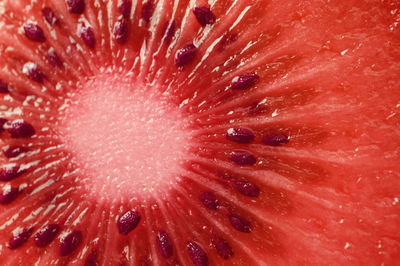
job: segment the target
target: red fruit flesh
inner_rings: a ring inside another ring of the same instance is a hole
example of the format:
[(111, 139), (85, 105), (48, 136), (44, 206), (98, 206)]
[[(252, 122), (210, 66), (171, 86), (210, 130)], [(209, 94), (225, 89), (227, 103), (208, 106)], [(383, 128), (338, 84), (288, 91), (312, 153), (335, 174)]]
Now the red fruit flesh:
[(210, 1), (137, 1), (123, 0), (104, 2), (75, 0), (55, 1), (5, 1), (0, 2), (0, 113), (2, 154), (0, 158), (0, 261), (5, 265), (381, 265), (396, 265), (400, 258), (399, 206), (400, 190), (400, 93), (398, 89), (400, 85), (400, 4), (396, 0), (304, 1)]

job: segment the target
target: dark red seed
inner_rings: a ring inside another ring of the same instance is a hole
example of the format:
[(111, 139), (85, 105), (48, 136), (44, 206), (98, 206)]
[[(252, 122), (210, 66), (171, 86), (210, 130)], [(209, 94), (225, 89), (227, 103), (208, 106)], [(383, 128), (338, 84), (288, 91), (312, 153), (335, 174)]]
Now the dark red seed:
[(249, 197), (258, 197), (260, 192), (259, 188), (254, 184), (248, 181), (242, 180), (244, 181), (239, 181), (235, 182), (235, 186), (238, 191), (242, 194)]
[(126, 20), (125, 19), (121, 19), (115, 23), (114, 30), (114, 34), (116, 41), (120, 44), (122, 44), (126, 42), (128, 35), (128, 24)]
[(21, 175), (22, 173), (22, 171), (20, 171), (20, 167), (16, 165), (12, 166), (8, 166), (4, 167), (0, 170), (0, 181), (9, 181)]
[(35, 131), (32, 125), (25, 121), (21, 119), (19, 119), (11, 122), (11, 123), (7, 129), (10, 134), (12, 138), (28, 138), (34, 135), (35, 133)]
[(118, 7), (118, 9), (120, 13), (124, 18), (128, 20), (131, 12), (132, 4), (131, 0), (125, 0), (121, 1)]
[(142, 11), (141, 14), (142, 18), (145, 22), (149, 23), (154, 11), (154, 5), (153, 1), (149, 1), (145, 3), (144, 3), (142, 7)]
[(141, 219), (141, 215), (135, 210), (129, 210), (121, 216), (118, 220), (117, 225), (120, 233), (124, 235), (126, 235), (130, 232), (136, 228), (139, 223)]
[(4, 130), (4, 126), (8, 121), (8, 120), (4, 118), (0, 118), (0, 132), (1, 134)]
[(23, 230), (17, 233), (12, 235), (9, 241), (8, 246), (9, 249), (15, 249), (23, 245), (29, 238), (32, 232), (32, 229), (24, 228)]
[(239, 165), (252, 165), (256, 163), (256, 159), (250, 152), (246, 151), (233, 151), (230, 155), (229, 159), (233, 162)]
[(176, 23), (173, 19), (172, 21), (167, 21), (164, 27), (163, 34), (164, 37), (165, 35), (165, 41), (167, 44), (171, 42), (176, 30)]
[(216, 20), (216, 18), (212, 11), (207, 7), (196, 7), (193, 9), (193, 13), (194, 13), (197, 20), (202, 26), (206, 26), (208, 24), (214, 24)]
[(249, 221), (238, 215), (233, 214), (229, 214), (229, 216), (228, 217), (231, 224), (235, 229), (241, 232), (248, 233), (252, 232), (251, 231), (251, 226), (249, 222)]
[(68, 7), (69, 12), (75, 14), (82, 14), (84, 12), (85, 6), (85, 1), (83, 0), (66, 0), (66, 3)]
[(95, 36), (93, 31), (91, 27), (83, 25), (81, 28), (81, 32), (80, 34), (81, 38), (84, 42), (90, 49), (94, 49), (96, 40), (95, 41)]
[(33, 41), (39, 42), (43, 42), (46, 41), (43, 30), (42, 31), (41, 27), (36, 24), (32, 23), (25, 23), (23, 27), (25, 34), (25, 36), (29, 39)]
[(35, 234), (34, 238), (34, 242), (36, 246), (42, 247), (46, 246), (52, 242), (55, 238), (61, 229), (61, 227), (57, 224), (50, 224), (42, 228)]
[(0, 93), (8, 93), (9, 91), (9, 87), (8, 83), (7, 83), (2, 80), (0, 80)]
[(208, 265), (208, 259), (207, 255), (203, 249), (195, 242), (193, 241), (191, 241), (187, 243), (187, 248), (189, 256), (193, 263), (197, 266), (204, 266)]
[(176, 58), (175, 62), (177, 67), (182, 67), (185, 65), (186, 65), (191, 62), (194, 58), (196, 54), (197, 50), (197, 48), (191, 43), (192, 44), (188, 44), (184, 47), (177, 51)]
[(3, 190), (3, 192), (0, 196), (0, 204), (8, 204), (15, 200), (17, 197), (19, 193), (19, 188), (15, 187), (10, 187), (8, 188)]
[(32, 80), (39, 83), (43, 83), (45, 78), (45, 77), (44, 73), (40, 71), (35, 63), (29, 62), (23, 65), (23, 73), (25, 74)]
[(59, 250), (59, 252), (61, 256), (65, 256), (70, 254), (77, 249), (82, 240), (82, 235), (81, 231), (77, 230), (75, 230), (65, 237), (61, 243)]
[(199, 196), (200, 201), (202, 202), (205, 207), (212, 210), (216, 210), (218, 206), (218, 201), (215, 196), (215, 195), (210, 192), (202, 192)]
[(50, 65), (51, 64), (54, 67), (62, 67), (63, 65), (62, 61), (61, 60), (57, 54), (55, 52), (53, 48), (49, 49), (46, 55), (46, 59)]
[(289, 141), (289, 137), (283, 134), (270, 134), (263, 137), (262, 141), (265, 145), (274, 146), (279, 146), (282, 144), (288, 143)]
[(231, 128), (227, 130), (226, 137), (228, 140), (236, 142), (245, 144), (249, 143), (253, 141), (255, 136), (251, 130), (244, 128)]
[(232, 249), (228, 243), (224, 239), (220, 237), (217, 237), (213, 239), (212, 242), (217, 252), (222, 258), (226, 260), (230, 259), (233, 255), (233, 253)]
[(58, 23), (58, 18), (54, 11), (50, 8), (48, 7), (46, 7), (42, 9), (42, 14), (45, 19), (47, 22), (48, 23), (53, 26), (54, 25)]
[(157, 244), (159, 252), (164, 258), (168, 258), (172, 256), (173, 254), (173, 248), (172, 243), (167, 233), (163, 230), (159, 230), (157, 236)]
[(245, 90), (250, 88), (256, 84), (259, 79), (259, 77), (257, 74), (253, 73), (248, 73), (238, 77), (232, 84), (231, 87), (232, 90)]
[(95, 250), (91, 252), (86, 259), (85, 262), (84, 266), (98, 266), (99, 264), (98, 265), (97, 255), (97, 251)]

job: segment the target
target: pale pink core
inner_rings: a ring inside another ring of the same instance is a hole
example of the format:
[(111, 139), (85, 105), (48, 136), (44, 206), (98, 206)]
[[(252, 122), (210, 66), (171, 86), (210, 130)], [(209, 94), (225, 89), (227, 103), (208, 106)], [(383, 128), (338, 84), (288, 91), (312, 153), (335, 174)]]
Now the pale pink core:
[(174, 187), (179, 180), (183, 164), (188, 160), (190, 139), (190, 132), (187, 121), (183, 117), (177, 106), (172, 103), (171, 99), (163, 98), (156, 85), (146, 86), (136, 81), (131, 81), (131, 76), (119, 74), (103, 73), (79, 86), (67, 105), (60, 114), (61, 119), (57, 129), (66, 148), (72, 155), (74, 164), (78, 167), (77, 180), (92, 198), (98, 200), (110, 201), (119, 197), (123, 199), (145, 199), (160, 197)]

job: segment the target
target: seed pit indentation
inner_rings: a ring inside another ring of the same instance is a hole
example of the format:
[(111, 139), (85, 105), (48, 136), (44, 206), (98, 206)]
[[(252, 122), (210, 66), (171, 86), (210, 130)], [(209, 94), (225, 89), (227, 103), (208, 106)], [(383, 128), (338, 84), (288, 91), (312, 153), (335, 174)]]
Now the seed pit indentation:
[(81, 231), (77, 230), (74, 230), (63, 239), (60, 246), (59, 251), (60, 255), (62, 256), (66, 256), (70, 254), (76, 250), (80, 244), (82, 240), (83, 237)]

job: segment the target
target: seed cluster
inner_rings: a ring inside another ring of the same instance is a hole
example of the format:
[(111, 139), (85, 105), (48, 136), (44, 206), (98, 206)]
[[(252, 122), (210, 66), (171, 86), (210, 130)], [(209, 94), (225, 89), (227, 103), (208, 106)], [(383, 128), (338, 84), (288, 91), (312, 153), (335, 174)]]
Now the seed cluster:
[[(225, 139), (236, 144), (240, 148), (229, 151), (228, 159), (238, 167), (254, 166), (257, 162), (257, 157), (245, 149), (246, 145), (250, 145), (255, 142), (260, 142), (269, 146), (279, 146), (289, 142), (289, 137), (279, 132), (263, 136), (249, 128), (241, 127), (233, 127), (226, 130)], [(9, 249), (15, 249), (23, 245), (30, 237), (36, 231), (33, 237), (35, 245), (39, 247), (46, 247), (58, 236), (63, 229), (63, 224), (50, 224), (41, 228), (25, 228), (13, 234), (8, 243)], [(253, 226), (250, 221), (229, 209), (213, 192), (205, 191), (198, 196), (199, 200), (207, 210), (215, 212), (221, 211), (232, 228), (242, 233), (251, 233)], [(118, 5), (119, 17), (113, 27), (114, 40), (120, 45), (126, 44), (129, 39), (132, 4), (131, 0), (122, 0)], [(37, 137), (35, 128), (28, 122), (22, 119), (11, 121), (0, 117), (0, 132), (14, 139), (33, 138)], [(116, 222), (115, 231), (126, 237), (142, 223), (142, 215), (138, 210), (131, 209), (119, 216)], [(253, 89), (262, 78), (256, 72), (246, 72), (233, 79), (228, 87), (229, 92), (242, 92)], [(59, 255), (68, 256), (78, 249), (85, 236), (80, 229), (74, 229), (63, 237), (59, 246)], [(237, 179), (224, 179), (224, 182), (232, 187), (243, 196), (256, 199), (263, 191), (255, 184), (244, 178)], [(172, 257), (175, 251), (174, 245), (167, 228), (160, 228), (156, 234), (154, 240), (160, 255), (166, 259)], [(195, 61), (199, 54), (198, 48), (191, 42), (176, 51), (175, 66), (181, 70)], [(186, 242), (187, 254), (195, 265), (208, 265), (208, 257), (204, 246), (194, 240)], [(203, 27), (210, 27), (219, 20), (209, 7), (200, 6), (193, 8), (193, 14), (199, 24)], [(35, 23), (26, 22), (23, 26), (24, 33), (27, 39), (33, 42), (44, 43), (48, 40), (41, 26)], [(83, 22), (79, 26), (79, 35), (82, 41), (89, 49), (94, 50), (99, 36), (90, 25)], [(211, 243), (217, 253), (222, 259), (227, 260), (234, 256), (234, 252), (228, 241), (217, 235), (212, 238)], [(47, 78), (38, 65), (32, 62), (26, 62), (23, 67), (23, 71), (29, 79), (40, 84), (47, 82)], [(2, 168), (0, 172), (0, 181), (7, 182), (21, 176), (24, 172), (20, 165), (12, 164)], [(11, 186), (0, 194), (0, 204), (6, 205), (12, 203), (21, 193), (20, 188)], [(51, 7), (43, 7), (42, 12), (44, 20), (52, 27), (58, 27), (62, 21), (56, 12)], [(175, 20), (168, 20), (165, 25), (162, 33), (167, 44), (172, 41), (179, 25)], [(67, 0), (66, 4), (71, 15), (79, 15), (85, 13), (85, 0)], [(51, 46), (45, 54), (46, 61), (54, 68), (63, 68), (64, 62)], [(8, 159), (15, 158), (29, 151), (29, 147), (14, 145), (5, 147), (3, 153)], [(146, 23), (150, 23), (156, 7), (153, 1), (149, 1), (143, 4), (141, 12), (141, 19)], [(219, 45), (219, 49), (224, 49), (236, 41), (238, 36), (234, 34), (229, 34), (224, 36)], [(85, 265), (95, 265), (98, 256), (96, 249), (87, 256)], [(6, 81), (0, 80), (0, 93), (9, 93), (12, 89)]]

